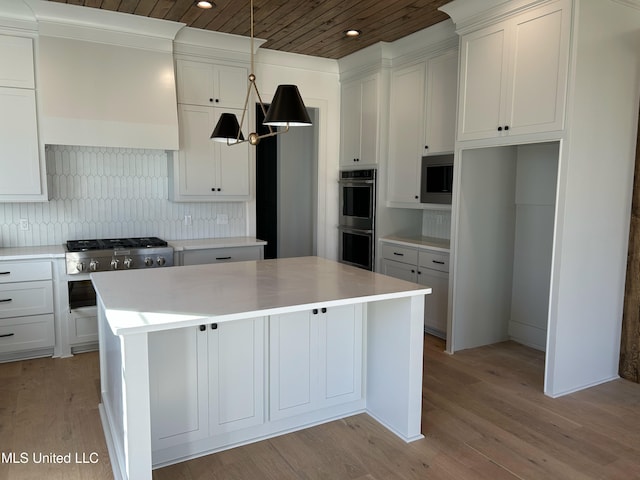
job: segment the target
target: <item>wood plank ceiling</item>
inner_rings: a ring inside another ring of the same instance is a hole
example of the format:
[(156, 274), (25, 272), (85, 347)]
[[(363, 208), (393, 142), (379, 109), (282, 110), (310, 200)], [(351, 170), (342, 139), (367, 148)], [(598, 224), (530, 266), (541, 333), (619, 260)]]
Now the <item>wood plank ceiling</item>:
[[(268, 41), (261, 47), (282, 51), (334, 59), (338, 59), (380, 41), (391, 42), (447, 19), (447, 15), (436, 9), (452, 0), (254, 0), (254, 36)], [(246, 36), (250, 36), (250, 0), (213, 0), (214, 7), (207, 10), (197, 8), (195, 0), (48, 0), (58, 2), (181, 22), (193, 27)], [(357, 29), (363, 33), (357, 38), (346, 38), (344, 32), (348, 29)]]

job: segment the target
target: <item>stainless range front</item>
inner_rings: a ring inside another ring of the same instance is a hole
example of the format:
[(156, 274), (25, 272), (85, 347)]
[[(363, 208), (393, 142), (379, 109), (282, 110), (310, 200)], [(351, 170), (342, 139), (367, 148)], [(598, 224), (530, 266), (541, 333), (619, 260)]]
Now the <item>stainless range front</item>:
[(98, 340), (96, 296), (89, 274), (94, 272), (119, 271), (147, 268), (160, 268), (173, 266), (173, 248), (167, 242), (156, 237), (139, 237), (135, 238), (81, 240), (68, 241), (65, 246), (66, 275), (68, 290), (68, 321), (67, 336), (72, 353), (96, 349)]
[(156, 237), (142, 237), (138, 238), (83, 240), (68, 241), (66, 245), (66, 273), (70, 275), (103, 271), (161, 267), (173, 265), (173, 249), (164, 241)]

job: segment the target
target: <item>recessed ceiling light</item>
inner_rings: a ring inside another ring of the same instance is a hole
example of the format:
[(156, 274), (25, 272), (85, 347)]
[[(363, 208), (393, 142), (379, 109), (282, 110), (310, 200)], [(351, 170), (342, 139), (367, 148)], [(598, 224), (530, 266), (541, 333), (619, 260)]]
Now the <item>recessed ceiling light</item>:
[(361, 31), (356, 29), (349, 29), (344, 32), (345, 36), (348, 37), (353, 38), (358, 37), (361, 33)]
[(199, 0), (196, 4), (197, 7), (204, 9), (209, 9), (213, 7), (213, 3), (209, 1), (205, 0)]

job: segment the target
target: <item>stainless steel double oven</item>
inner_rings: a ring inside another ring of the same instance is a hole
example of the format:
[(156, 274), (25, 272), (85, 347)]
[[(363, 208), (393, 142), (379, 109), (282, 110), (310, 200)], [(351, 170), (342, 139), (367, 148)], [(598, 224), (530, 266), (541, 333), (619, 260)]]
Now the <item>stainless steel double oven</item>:
[(376, 201), (376, 169), (371, 169), (341, 171), (339, 182), (340, 209), (339, 220), (339, 258), (340, 262), (356, 266), (368, 270), (374, 270), (375, 250), (375, 223)]

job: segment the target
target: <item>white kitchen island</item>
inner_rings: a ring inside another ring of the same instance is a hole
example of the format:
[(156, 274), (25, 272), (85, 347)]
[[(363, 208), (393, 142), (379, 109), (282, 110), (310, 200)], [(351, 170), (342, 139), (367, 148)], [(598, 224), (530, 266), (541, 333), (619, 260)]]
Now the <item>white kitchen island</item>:
[(296, 258), (91, 274), (98, 299), (101, 383), (101, 415), (115, 479), (150, 480), (155, 468), (355, 414), (366, 412), (407, 442), (421, 438), (421, 410), (424, 295), (431, 292), (430, 288), (315, 257)]

